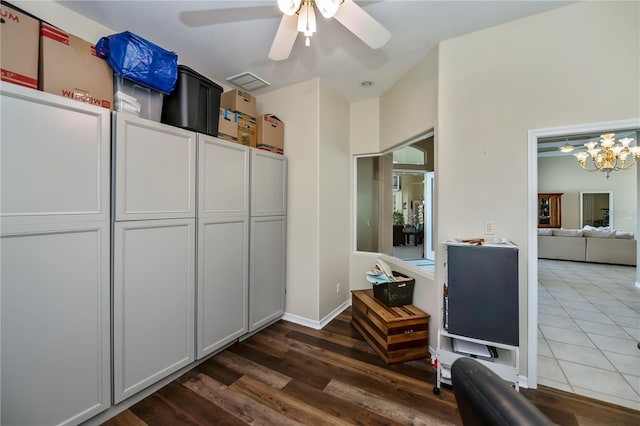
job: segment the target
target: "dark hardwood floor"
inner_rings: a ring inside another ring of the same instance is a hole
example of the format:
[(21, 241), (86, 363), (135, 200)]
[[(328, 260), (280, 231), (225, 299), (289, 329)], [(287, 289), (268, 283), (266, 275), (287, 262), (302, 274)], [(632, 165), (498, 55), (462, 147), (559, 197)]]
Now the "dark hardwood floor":
[[(109, 426), (126, 425), (419, 425), (462, 425), (451, 389), (443, 388), (437, 397), (432, 391), (436, 380), (435, 370), (427, 361), (413, 361), (387, 367), (350, 325), (351, 310), (347, 309), (322, 330), (315, 330), (284, 321), (280, 321), (263, 331), (215, 356), (104, 424)], [(536, 390), (521, 389), (522, 393), (543, 411), (551, 420), (560, 425), (640, 425), (640, 412), (542, 386)]]

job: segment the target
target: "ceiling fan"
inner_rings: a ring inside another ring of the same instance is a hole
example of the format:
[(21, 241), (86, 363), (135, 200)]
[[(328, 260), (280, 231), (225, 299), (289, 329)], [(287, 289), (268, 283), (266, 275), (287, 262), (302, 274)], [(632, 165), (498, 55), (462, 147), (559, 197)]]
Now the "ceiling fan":
[(299, 31), (306, 37), (305, 44), (308, 48), (310, 44), (310, 38), (316, 31), (316, 21), (314, 9), (314, 4), (326, 19), (334, 18), (374, 50), (380, 48), (391, 38), (391, 33), (353, 1), (347, 0), (278, 0), (278, 5), (283, 15), (268, 56), (271, 60), (278, 61), (286, 60), (289, 56)]

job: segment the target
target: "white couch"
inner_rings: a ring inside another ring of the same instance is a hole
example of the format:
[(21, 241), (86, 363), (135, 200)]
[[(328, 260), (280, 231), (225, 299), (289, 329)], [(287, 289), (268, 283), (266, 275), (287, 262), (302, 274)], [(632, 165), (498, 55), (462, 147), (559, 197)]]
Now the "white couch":
[(637, 243), (632, 234), (613, 230), (549, 229), (545, 230), (538, 230), (538, 257), (544, 259), (568, 260), (575, 261), (615, 264), (635, 266), (637, 259)]

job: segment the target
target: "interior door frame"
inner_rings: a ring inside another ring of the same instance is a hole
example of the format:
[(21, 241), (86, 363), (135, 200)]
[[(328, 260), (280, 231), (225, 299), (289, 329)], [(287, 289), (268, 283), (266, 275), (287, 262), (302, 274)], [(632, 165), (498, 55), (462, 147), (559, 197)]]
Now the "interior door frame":
[[(537, 361), (538, 293), (538, 256), (537, 231), (538, 171), (537, 146), (539, 138), (568, 136), (583, 133), (590, 133), (636, 129), (640, 128), (640, 118), (574, 125), (558, 127), (534, 129), (528, 131), (528, 223), (529, 234), (528, 245), (528, 291), (527, 298), (528, 310), (527, 333), (528, 337), (527, 366), (527, 386), (533, 389), (537, 388)], [(640, 180), (640, 175), (636, 170)]]

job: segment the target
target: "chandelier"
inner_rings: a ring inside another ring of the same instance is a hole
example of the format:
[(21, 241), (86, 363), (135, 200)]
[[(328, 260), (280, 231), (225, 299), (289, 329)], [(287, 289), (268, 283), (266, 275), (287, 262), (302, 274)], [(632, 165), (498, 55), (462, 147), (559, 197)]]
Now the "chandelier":
[[(627, 137), (618, 140), (619, 144), (615, 142), (615, 133), (602, 134), (598, 146), (598, 141), (593, 141), (583, 144), (588, 148), (586, 152), (579, 152), (574, 154), (581, 168), (589, 172), (596, 171), (602, 171), (608, 179), (612, 171), (627, 170), (635, 166), (640, 158), (640, 146), (629, 147), (630, 143), (635, 139)], [(589, 156), (592, 161), (593, 168), (588, 168), (586, 163)], [(628, 156), (632, 156), (632, 162), (625, 165)]]

